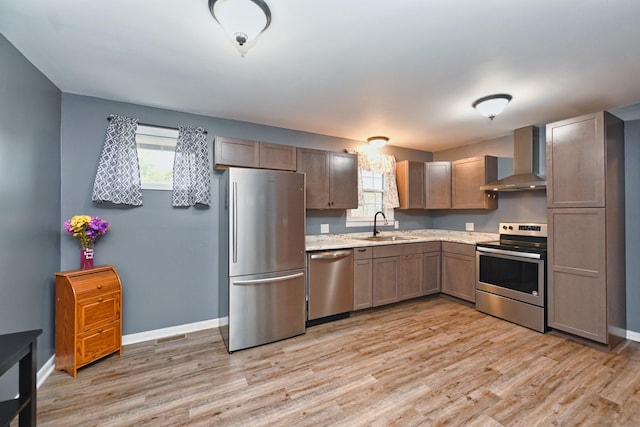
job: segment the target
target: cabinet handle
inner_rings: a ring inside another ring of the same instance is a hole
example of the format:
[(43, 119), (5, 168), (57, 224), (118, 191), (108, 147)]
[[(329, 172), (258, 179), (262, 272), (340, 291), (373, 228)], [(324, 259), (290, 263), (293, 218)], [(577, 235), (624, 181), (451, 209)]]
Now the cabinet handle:
[(102, 333), (103, 331), (102, 327), (101, 329), (100, 327), (98, 330), (98, 333)]
[(98, 302), (102, 302), (103, 300), (103, 298), (99, 298), (98, 301)]
[(102, 285), (100, 283), (98, 286), (97, 284), (97, 289), (102, 289)]
[(358, 252), (365, 252), (368, 250), (366, 249), (358, 249)]

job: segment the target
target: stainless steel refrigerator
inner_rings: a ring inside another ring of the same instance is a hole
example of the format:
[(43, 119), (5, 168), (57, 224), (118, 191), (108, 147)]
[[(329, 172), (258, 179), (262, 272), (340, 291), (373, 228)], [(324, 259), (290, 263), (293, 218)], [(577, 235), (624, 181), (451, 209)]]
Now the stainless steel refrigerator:
[(220, 327), (222, 337), (229, 352), (264, 344), (304, 333), (306, 310), (305, 264), (305, 176), (301, 173), (252, 169), (230, 168), (223, 173), (220, 180), (220, 238), (221, 244), (219, 292), (220, 316), (228, 315), (228, 322)]

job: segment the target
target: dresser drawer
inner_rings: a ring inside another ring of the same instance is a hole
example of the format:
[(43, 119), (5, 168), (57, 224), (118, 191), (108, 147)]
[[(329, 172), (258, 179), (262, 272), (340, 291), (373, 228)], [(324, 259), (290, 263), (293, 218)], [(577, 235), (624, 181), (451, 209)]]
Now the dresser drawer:
[(121, 339), (120, 322), (104, 325), (104, 326), (83, 334), (79, 334), (76, 340), (76, 349), (77, 367), (91, 362), (103, 356), (107, 355), (120, 349)]
[(354, 248), (354, 260), (365, 259), (369, 259), (373, 257), (373, 248), (371, 247), (356, 247), (358, 248)]
[(74, 290), (77, 296), (78, 300), (88, 298), (108, 292), (116, 291), (120, 291), (120, 283), (117, 277), (110, 272), (106, 271), (102, 273), (89, 274), (76, 277), (76, 281), (74, 284)]
[(78, 332), (81, 333), (89, 330), (99, 325), (115, 321), (120, 319), (121, 307), (121, 297), (119, 292), (113, 292), (90, 298), (84, 299), (78, 302), (77, 307)]

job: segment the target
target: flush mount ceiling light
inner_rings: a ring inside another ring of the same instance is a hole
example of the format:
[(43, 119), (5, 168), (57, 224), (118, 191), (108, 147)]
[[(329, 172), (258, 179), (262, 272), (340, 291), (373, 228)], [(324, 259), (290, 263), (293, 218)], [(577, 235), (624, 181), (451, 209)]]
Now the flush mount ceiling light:
[(389, 140), (389, 138), (384, 136), (375, 136), (367, 138), (368, 143), (372, 146), (376, 148), (379, 148), (385, 145)]
[(499, 114), (512, 99), (512, 96), (508, 94), (495, 94), (493, 95), (485, 96), (473, 102), (472, 106), (482, 114), (492, 120)]
[(271, 13), (267, 4), (262, 0), (209, 0), (209, 5), (210, 11), (214, 18), (231, 37), (234, 41), (234, 43), (243, 57), (255, 42), (256, 37), (269, 27), (271, 20)]

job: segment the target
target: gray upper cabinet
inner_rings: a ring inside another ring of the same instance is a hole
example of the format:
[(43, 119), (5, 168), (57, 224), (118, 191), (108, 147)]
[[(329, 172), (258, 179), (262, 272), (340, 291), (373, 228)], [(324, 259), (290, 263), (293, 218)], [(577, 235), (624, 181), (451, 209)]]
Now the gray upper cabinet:
[(445, 161), (429, 162), (424, 164), (425, 168), (424, 177), (425, 205), (426, 209), (451, 209), (451, 196), (452, 192), (451, 181), (451, 162)]
[(498, 208), (497, 194), (480, 190), (480, 186), (484, 185), (489, 182), (497, 180), (497, 158), (492, 156), (480, 156), (476, 157), (458, 160), (452, 162), (452, 203), (451, 207), (454, 209), (484, 209), (491, 210)]
[(353, 154), (302, 148), (297, 148), (297, 171), (306, 173), (306, 209), (356, 209), (358, 205), (357, 184), (357, 156)]
[(216, 136), (215, 141), (215, 167), (226, 167), (230, 166), (239, 167), (295, 171), (296, 167), (296, 147), (284, 145), (226, 137)]
[(425, 209), (425, 204), (424, 177), (425, 167), (423, 162), (410, 161), (406, 160), (396, 163), (396, 175), (400, 209)]

